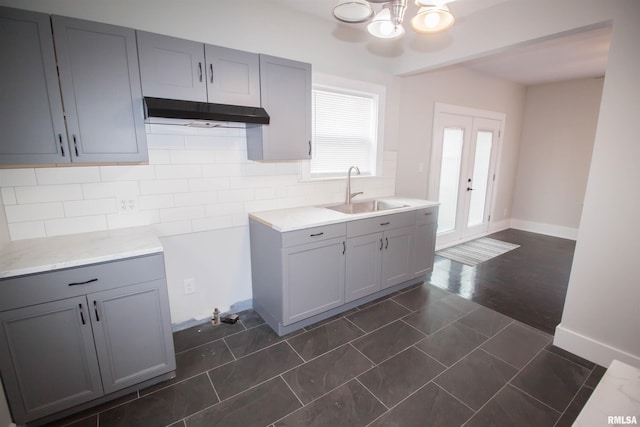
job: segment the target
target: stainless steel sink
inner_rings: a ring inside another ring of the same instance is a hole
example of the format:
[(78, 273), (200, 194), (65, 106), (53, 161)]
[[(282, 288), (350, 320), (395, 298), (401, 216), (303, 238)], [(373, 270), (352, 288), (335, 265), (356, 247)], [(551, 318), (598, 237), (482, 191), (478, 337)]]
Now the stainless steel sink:
[(373, 212), (391, 210), (408, 206), (406, 205), (397, 203), (393, 203), (374, 199), (375, 200), (362, 201), (349, 204), (342, 204), (325, 207), (329, 209), (347, 214), (355, 214)]

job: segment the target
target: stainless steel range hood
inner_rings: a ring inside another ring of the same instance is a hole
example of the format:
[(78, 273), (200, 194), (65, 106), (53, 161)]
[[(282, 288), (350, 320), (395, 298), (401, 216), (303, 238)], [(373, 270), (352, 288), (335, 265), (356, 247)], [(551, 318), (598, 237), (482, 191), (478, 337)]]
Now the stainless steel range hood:
[(158, 123), (177, 123), (190, 126), (203, 127), (224, 127), (226, 122), (256, 125), (269, 124), (270, 118), (264, 108), (199, 102), (148, 97), (144, 97), (145, 118), (148, 123), (154, 123), (154, 118), (169, 119), (169, 121), (158, 121)]

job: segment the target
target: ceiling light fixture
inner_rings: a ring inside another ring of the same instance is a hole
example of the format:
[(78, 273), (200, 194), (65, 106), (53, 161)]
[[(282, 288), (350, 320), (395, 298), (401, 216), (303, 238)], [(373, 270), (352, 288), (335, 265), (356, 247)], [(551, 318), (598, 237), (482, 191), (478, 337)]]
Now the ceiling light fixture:
[[(372, 20), (367, 26), (368, 32), (376, 37), (386, 39), (393, 39), (401, 37), (405, 31), (402, 25), (406, 11), (408, 0), (338, 0), (338, 4), (333, 10), (334, 17), (340, 21), (348, 23), (359, 23), (366, 22), (373, 16)], [(446, 4), (455, 0), (414, 0), (419, 9), (410, 22), (411, 29), (420, 34), (433, 34), (447, 30), (452, 26), (455, 20)], [(375, 15), (371, 4), (381, 4), (382, 8)]]

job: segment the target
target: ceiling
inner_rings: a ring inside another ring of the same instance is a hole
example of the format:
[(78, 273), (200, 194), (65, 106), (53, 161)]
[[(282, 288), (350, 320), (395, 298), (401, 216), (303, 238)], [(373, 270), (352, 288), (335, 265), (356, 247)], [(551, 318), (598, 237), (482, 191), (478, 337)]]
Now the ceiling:
[[(612, 27), (602, 27), (550, 39), (529, 43), (494, 54), (459, 64), (479, 72), (526, 85), (531, 85), (578, 78), (601, 77), (605, 74)], [(332, 9), (337, 4), (336, 0), (269, 0), (283, 6), (333, 22), (338, 22), (332, 18)], [(498, 5), (509, 0), (456, 0), (448, 5), (456, 19), (472, 15), (478, 11)], [(406, 16), (413, 16), (417, 9), (414, 2), (410, 0)], [(366, 31), (365, 25), (360, 25), (361, 31)], [(408, 49), (405, 54), (411, 54)], [(378, 9), (374, 4), (374, 10)]]

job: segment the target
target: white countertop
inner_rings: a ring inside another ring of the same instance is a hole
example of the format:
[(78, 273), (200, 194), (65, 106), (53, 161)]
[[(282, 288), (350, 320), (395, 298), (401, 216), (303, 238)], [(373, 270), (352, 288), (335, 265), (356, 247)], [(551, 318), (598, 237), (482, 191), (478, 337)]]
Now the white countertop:
[(97, 263), (161, 252), (163, 248), (151, 227), (136, 227), (109, 231), (104, 231), (61, 236), (13, 241), (0, 248), (0, 278), (5, 278)]
[[(405, 207), (388, 210), (373, 212), (354, 214), (347, 214), (320, 207), (304, 207), (274, 210), (250, 213), (249, 217), (280, 232), (287, 232), (312, 227), (337, 223), (365, 218), (386, 215), (440, 205), (438, 202), (417, 199), (394, 197), (385, 197), (376, 199), (406, 205)], [(364, 201), (367, 199), (354, 199), (353, 203)]]
[(603, 426), (615, 424), (640, 424), (640, 369), (614, 359), (575, 421), (573, 426)]

